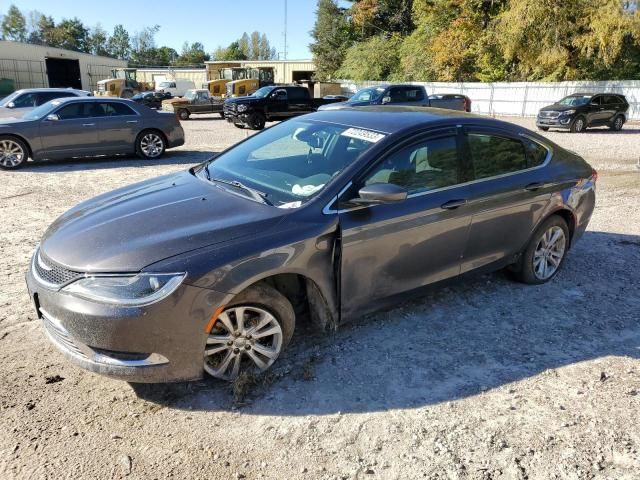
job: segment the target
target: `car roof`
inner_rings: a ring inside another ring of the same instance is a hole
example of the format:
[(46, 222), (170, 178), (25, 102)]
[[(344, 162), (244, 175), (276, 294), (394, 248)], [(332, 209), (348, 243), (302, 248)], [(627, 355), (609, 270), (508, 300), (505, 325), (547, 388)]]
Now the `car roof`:
[(20, 89), (15, 92), (20, 93), (29, 93), (36, 92), (34, 93), (59, 92), (70, 92), (87, 93), (91, 93), (88, 91), (71, 88), (63, 88), (53, 87), (51, 88), (32, 88)]
[(524, 130), (510, 123), (460, 111), (425, 107), (397, 106), (367, 106), (365, 107), (345, 107), (333, 110), (324, 110), (313, 113), (304, 117), (313, 120), (372, 130), (387, 134), (391, 134), (416, 127), (443, 124), (449, 125), (459, 123), (490, 126), (511, 130)]
[(128, 103), (134, 103), (127, 99), (116, 97), (101, 97), (89, 96), (87, 97), (65, 97), (59, 98), (52, 100), (60, 103), (87, 102), (97, 102), (114, 101)]

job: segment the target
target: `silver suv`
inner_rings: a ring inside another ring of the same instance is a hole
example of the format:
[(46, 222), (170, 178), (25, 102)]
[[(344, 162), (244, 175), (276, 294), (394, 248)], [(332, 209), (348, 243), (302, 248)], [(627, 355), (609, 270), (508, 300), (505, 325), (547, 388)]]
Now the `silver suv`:
[(0, 118), (20, 118), (27, 112), (51, 100), (58, 98), (78, 96), (90, 96), (92, 92), (68, 88), (32, 88), (17, 90), (0, 101)]

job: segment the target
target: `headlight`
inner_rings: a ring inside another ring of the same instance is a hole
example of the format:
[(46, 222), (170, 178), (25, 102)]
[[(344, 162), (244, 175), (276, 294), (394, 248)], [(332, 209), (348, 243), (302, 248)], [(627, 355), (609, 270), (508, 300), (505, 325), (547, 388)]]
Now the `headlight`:
[(249, 107), (245, 104), (239, 104), (237, 108), (238, 112), (243, 112), (247, 110), (248, 108)]
[(137, 306), (146, 305), (157, 301), (171, 294), (182, 282), (185, 273), (163, 274), (143, 273), (135, 275), (103, 275), (87, 276), (76, 281), (63, 288), (63, 290), (79, 297), (104, 303), (129, 306)]
[(576, 113), (576, 110), (574, 109), (569, 109), (571, 110), (567, 110), (561, 113), (561, 115), (572, 115)]

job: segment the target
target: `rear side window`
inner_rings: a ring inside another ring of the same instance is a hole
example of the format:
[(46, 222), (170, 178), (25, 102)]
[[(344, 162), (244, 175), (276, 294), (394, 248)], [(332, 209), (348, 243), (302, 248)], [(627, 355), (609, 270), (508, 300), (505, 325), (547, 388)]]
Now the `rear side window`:
[(519, 140), (493, 135), (472, 133), (467, 136), (472, 165), (475, 179), (481, 179), (500, 175), (519, 171), (527, 168), (527, 160), (523, 143)]
[(456, 141), (455, 136), (448, 136), (424, 141), (396, 152), (376, 166), (372, 172), (368, 174), (365, 180), (366, 185), (377, 183), (390, 183), (406, 188), (409, 193), (413, 193), (432, 190), (454, 185), (459, 183), (459, 174)]
[(131, 115), (135, 115), (135, 112), (128, 106), (118, 102), (109, 102), (107, 103), (100, 103), (100, 107), (103, 111), (105, 116), (114, 116)]
[(51, 100), (58, 98), (62, 98), (66, 97), (77, 96), (70, 92), (43, 92), (37, 94), (37, 101), (36, 99), (37, 107)]
[(526, 155), (527, 167), (531, 168), (542, 165), (545, 161), (549, 152), (547, 148), (536, 142), (525, 137), (524, 142)]

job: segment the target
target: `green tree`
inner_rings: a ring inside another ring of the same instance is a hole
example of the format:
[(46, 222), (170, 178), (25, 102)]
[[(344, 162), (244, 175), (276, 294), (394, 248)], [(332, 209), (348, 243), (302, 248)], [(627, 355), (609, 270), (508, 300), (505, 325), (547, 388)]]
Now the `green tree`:
[(176, 64), (179, 56), (178, 52), (174, 49), (166, 46), (163, 46), (155, 49), (154, 65), (167, 66)]
[(359, 42), (355, 44), (347, 50), (344, 62), (335, 75), (339, 78), (351, 79), (356, 81), (369, 80), (390, 80), (400, 79), (401, 75), (399, 70), (400, 62), (398, 51), (403, 39), (398, 35), (394, 35), (389, 38), (383, 35), (372, 37), (365, 41)]
[(129, 34), (123, 25), (119, 24), (114, 27), (113, 34), (109, 37), (108, 44), (108, 49), (114, 57), (123, 60), (129, 60), (131, 55), (130, 40)]
[(131, 55), (130, 60), (133, 64), (142, 66), (147, 65), (154, 65), (156, 55), (155, 38), (155, 34), (159, 31), (160, 27), (158, 24), (152, 27), (145, 27), (134, 35), (131, 42)]
[(352, 0), (353, 4), (351, 8), (351, 13), (354, 31), (361, 39), (376, 35), (397, 33), (402, 36), (406, 36), (412, 32), (414, 28), (412, 14), (413, 0)]
[(334, 78), (337, 71), (344, 61), (347, 51), (353, 42), (350, 26), (344, 9), (340, 8), (335, 0), (318, 0), (315, 25), (311, 33), (314, 42), (309, 45), (316, 68), (316, 77), (322, 81)]
[(260, 37), (259, 45), (258, 46), (259, 50), (258, 59), (261, 60), (271, 60), (276, 58), (277, 56), (275, 48), (271, 47), (270, 43), (266, 35), (267, 34), (262, 33)]
[(250, 38), (249, 36), (245, 31), (238, 41), (238, 46), (243, 55), (247, 60), (251, 59), (251, 47)]
[(185, 42), (182, 49), (181, 55), (176, 59), (176, 64), (183, 65), (199, 65), (209, 60), (210, 56), (205, 52), (203, 44), (199, 42), (195, 42), (190, 45), (186, 42)]
[(83, 52), (89, 52), (89, 31), (77, 17), (72, 19), (63, 19), (60, 23), (56, 25), (51, 34), (56, 47)]
[(219, 47), (214, 51), (213, 55), (213, 59), (223, 61), (244, 60), (248, 60), (245, 54), (241, 48), (238, 41), (234, 41), (227, 47)]
[(111, 54), (108, 48), (108, 33), (104, 30), (100, 24), (97, 24), (90, 32), (87, 40), (88, 44), (88, 48), (89, 52), (95, 55), (108, 56)]
[(26, 19), (19, 9), (19, 8), (12, 4), (3, 19), (0, 28), (0, 30), (4, 39), (23, 42), (27, 40), (27, 36)]

